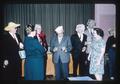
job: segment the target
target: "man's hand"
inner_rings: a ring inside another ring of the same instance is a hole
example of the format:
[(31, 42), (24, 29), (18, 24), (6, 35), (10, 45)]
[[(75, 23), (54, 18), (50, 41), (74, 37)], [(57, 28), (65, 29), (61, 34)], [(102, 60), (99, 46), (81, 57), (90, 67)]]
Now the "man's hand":
[(67, 51), (66, 47), (62, 47), (62, 51), (67, 52)]
[(56, 46), (53, 50), (53, 52), (56, 52), (58, 49)]
[(22, 49), (24, 48), (24, 45), (20, 42), (19, 46), (21, 50)]
[(8, 66), (9, 63), (8, 60), (4, 60), (3, 67), (4, 69), (7, 65)]
[(83, 47), (82, 50), (82, 52), (85, 52), (86, 48), (87, 47)]

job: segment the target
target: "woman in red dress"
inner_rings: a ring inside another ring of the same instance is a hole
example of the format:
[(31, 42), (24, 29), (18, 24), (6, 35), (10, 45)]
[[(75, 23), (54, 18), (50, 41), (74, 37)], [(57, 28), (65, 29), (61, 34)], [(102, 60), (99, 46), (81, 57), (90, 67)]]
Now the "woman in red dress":
[(46, 78), (46, 69), (47, 59), (47, 55), (48, 45), (46, 40), (46, 36), (44, 32), (43, 33), (42, 28), (40, 24), (35, 24), (35, 30), (37, 31), (36, 36), (36, 37), (38, 40), (42, 45), (45, 49), (46, 50), (44, 60), (45, 64), (44, 62), (45, 66), (44, 64), (45, 68), (44, 69), (45, 71), (45, 73), (44, 74)]

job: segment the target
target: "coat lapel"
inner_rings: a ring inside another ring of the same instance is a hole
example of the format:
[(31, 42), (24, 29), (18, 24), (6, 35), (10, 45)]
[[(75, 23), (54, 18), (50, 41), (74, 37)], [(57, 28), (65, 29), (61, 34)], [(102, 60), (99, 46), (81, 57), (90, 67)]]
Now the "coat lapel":
[(64, 35), (60, 43), (60, 44), (64, 42), (65, 38), (65, 37)]
[(58, 38), (59, 37), (56, 37), (54, 43), (58, 45), (59, 45)]
[(76, 38), (80, 43), (81, 41), (79, 37), (77, 33), (76, 36)]

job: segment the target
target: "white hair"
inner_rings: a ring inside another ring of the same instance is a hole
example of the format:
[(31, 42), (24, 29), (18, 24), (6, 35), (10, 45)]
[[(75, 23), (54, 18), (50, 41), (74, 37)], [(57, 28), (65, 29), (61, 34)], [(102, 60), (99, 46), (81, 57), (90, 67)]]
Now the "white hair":
[(79, 24), (77, 25), (76, 26), (76, 30), (77, 32), (79, 28), (81, 28), (85, 29), (85, 25), (83, 24)]
[(41, 24), (35, 24), (35, 30), (40, 29), (41, 29)]

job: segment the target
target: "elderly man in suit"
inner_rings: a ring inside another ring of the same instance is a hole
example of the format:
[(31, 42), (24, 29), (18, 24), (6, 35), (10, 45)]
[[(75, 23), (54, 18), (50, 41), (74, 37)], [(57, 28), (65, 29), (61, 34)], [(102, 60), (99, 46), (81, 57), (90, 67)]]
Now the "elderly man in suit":
[(73, 65), (73, 76), (77, 76), (77, 69), (79, 65), (79, 75), (86, 75), (87, 71), (86, 73), (86, 60), (87, 62), (86, 51), (85, 53), (86, 49), (87, 45), (86, 47), (85, 43), (87, 40), (87, 36), (84, 34), (85, 26), (84, 24), (78, 24), (76, 27), (76, 33), (71, 36), (72, 50)]
[(50, 49), (53, 54), (53, 62), (55, 66), (55, 70), (56, 80), (66, 79), (69, 75), (69, 66), (68, 68), (69, 64), (68, 66), (70, 59), (70, 52), (72, 47), (70, 39), (70, 37), (65, 35), (64, 34), (63, 26), (59, 26), (55, 29), (56, 35), (57, 36), (54, 36), (51, 40), (50, 45)]

